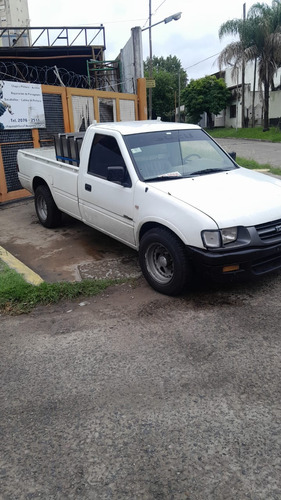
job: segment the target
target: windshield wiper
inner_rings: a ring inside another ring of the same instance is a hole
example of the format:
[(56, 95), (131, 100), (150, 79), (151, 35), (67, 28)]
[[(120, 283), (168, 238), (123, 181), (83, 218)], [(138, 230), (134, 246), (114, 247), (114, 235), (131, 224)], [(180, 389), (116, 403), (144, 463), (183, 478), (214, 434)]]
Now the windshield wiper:
[(205, 169), (193, 172), (188, 175), (191, 176), (198, 176), (208, 174), (216, 173), (221, 172), (225, 172), (233, 169), (229, 169), (213, 168), (208, 168), (206, 169)]
[(151, 178), (145, 179), (145, 183), (146, 182), (163, 181), (179, 179), (181, 179), (184, 177), (177, 175), (172, 176), (170, 175), (159, 175), (161, 176), (156, 176)]

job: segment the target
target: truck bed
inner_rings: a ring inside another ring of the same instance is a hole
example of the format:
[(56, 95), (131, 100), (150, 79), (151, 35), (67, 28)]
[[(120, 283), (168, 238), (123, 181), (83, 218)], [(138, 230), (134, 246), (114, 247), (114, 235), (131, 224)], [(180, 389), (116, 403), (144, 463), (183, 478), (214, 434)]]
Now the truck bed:
[(42, 161), (47, 164), (62, 168), (66, 167), (68, 171), (73, 169), (78, 172), (78, 166), (68, 164), (63, 162), (56, 159), (56, 152), (54, 147), (43, 147), (41, 148), (33, 148), (24, 150), (20, 150), (20, 154), (22, 158), (26, 157), (27, 158), (31, 158), (37, 161)]
[(36, 183), (36, 177), (44, 180), (49, 187), (56, 204), (58, 208), (72, 216), (81, 219), (77, 193), (79, 167), (56, 160), (56, 155), (55, 148), (32, 148), (34, 149), (19, 150), (18, 155), (18, 161), (20, 161), (20, 169), (19, 178), (23, 187), (34, 193), (34, 187)]

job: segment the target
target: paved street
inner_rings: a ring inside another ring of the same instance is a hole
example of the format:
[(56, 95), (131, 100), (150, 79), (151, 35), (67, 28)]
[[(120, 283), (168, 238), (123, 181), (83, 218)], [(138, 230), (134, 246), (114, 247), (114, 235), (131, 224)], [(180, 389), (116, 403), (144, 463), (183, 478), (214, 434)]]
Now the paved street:
[(272, 143), (260, 141), (256, 141), (240, 139), (214, 139), (228, 152), (235, 151), (238, 156), (254, 160), (261, 164), (268, 163), (274, 167), (281, 168), (281, 143)]
[(280, 318), (281, 274), (251, 284), (212, 288), (204, 286), (181, 298), (171, 298), (159, 295), (146, 285), (142, 277), (135, 288), (124, 285), (112, 289), (96, 298), (37, 309), (29, 315), (17, 317), (1, 317), (1, 348), (0, 371), (1, 383), (0, 500), (44, 499), (49, 500), (153, 499), (186, 500), (281, 500), (281, 412), (280, 359), (281, 351)]

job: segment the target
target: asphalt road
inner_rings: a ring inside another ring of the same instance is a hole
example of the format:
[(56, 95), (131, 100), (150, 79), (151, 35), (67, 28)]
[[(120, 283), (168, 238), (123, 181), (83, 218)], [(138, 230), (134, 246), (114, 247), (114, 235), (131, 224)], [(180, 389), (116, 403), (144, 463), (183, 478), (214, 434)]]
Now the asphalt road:
[(280, 312), (281, 274), (250, 284), (209, 288), (203, 285), (180, 299), (158, 295), (140, 278), (135, 289), (123, 284), (96, 298), (37, 309), (29, 315), (17, 317), (1, 317), (0, 392), (1, 401), (0, 418), (1, 431), (0, 448), (0, 500), (46, 499), (51, 500), (149, 499), (190, 500), (281, 500), (281, 457)]
[(273, 167), (281, 168), (281, 143), (271, 143), (263, 141), (258, 141), (239, 139), (214, 139), (228, 152), (236, 151), (238, 157), (239, 156), (248, 159), (257, 161), (258, 163), (263, 164), (269, 163)]

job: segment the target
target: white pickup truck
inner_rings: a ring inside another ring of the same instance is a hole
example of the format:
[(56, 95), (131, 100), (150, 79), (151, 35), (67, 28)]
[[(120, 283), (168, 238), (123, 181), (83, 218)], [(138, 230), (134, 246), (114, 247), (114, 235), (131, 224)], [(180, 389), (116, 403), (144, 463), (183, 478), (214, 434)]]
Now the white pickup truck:
[(198, 270), (216, 278), (231, 277), (238, 275), (260, 275), (281, 268), (281, 180), (239, 167), (232, 158), (206, 133), (198, 126), (193, 125), (152, 121), (94, 124), (87, 129), (82, 144), (79, 160), (70, 161), (63, 156), (58, 162), (54, 148), (18, 150), (19, 178), (22, 186), (35, 195), (35, 207), (40, 222), (47, 228), (55, 227), (60, 223), (62, 211), (72, 216), (137, 250), (142, 271), (149, 284), (159, 292), (170, 295), (179, 294), (190, 282), (193, 270)]

